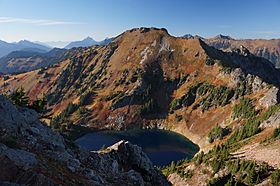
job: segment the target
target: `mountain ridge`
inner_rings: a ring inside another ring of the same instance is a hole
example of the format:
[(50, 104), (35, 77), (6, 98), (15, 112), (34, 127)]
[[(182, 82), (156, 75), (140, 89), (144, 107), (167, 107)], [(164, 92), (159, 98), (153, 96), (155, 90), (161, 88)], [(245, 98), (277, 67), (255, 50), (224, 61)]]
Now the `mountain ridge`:
[(279, 67), (280, 57), (280, 39), (242, 39), (224, 38), (215, 37), (213, 38), (205, 39), (204, 41), (208, 44), (215, 47), (215, 48), (227, 51), (238, 49), (241, 45), (245, 46), (250, 52), (260, 57), (263, 57), (267, 59), (278, 68)]
[(257, 56), (262, 57), (268, 59), (277, 68), (279, 67), (280, 53), (280, 39), (258, 39), (260, 38), (252, 39), (238, 39), (231, 37), (227, 35), (219, 34), (216, 36), (208, 38), (205, 38), (197, 35), (193, 36), (192, 34), (187, 34), (181, 37), (186, 38), (199, 38), (206, 42), (208, 45), (213, 46), (218, 49), (225, 51), (230, 51), (235, 50), (242, 46), (246, 47), (251, 53)]

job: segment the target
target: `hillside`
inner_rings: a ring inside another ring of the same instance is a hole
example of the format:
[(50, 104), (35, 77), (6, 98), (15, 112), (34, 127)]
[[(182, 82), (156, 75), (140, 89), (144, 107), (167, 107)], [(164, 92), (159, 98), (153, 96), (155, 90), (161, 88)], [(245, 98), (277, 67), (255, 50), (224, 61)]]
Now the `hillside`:
[(237, 49), (241, 46), (241, 45), (245, 47), (252, 53), (257, 56), (266, 58), (267, 59), (273, 63), (276, 67), (279, 67), (280, 63), (280, 39), (273, 39), (269, 40), (261, 39), (234, 39), (228, 36), (227, 36), (220, 35), (213, 38), (205, 39), (205, 42), (211, 46), (213, 46), (218, 49), (220, 49), (226, 51)]
[[(88, 109), (89, 114), (80, 119), (74, 115), (72, 119), (78, 124), (86, 124), (91, 127), (106, 128), (128, 128), (131, 124), (149, 127), (160, 126), (185, 133), (189, 132), (189, 128), (193, 125), (191, 132), (194, 136), (198, 135), (199, 139), (206, 134), (211, 127), (207, 126), (204, 119), (216, 113), (210, 125), (221, 123), (229, 114), (233, 104), (239, 97), (247, 94), (252, 96), (269, 92), (266, 82), (278, 85), (280, 81), (280, 76), (277, 70), (264, 59), (252, 55), (244, 56), (244, 51), (237, 53), (224, 53), (208, 46), (202, 41), (198, 39), (185, 39), (172, 37), (164, 30), (142, 28), (128, 31), (116, 38), (111, 44), (101, 47), (96, 46), (78, 51), (75, 56), (64, 61), (55, 67), (44, 70), (38, 70), (17, 75), (4, 82), (0, 81), (4, 90), (11, 90), (22, 85), (32, 98), (46, 93), (52, 111), (55, 115), (65, 109), (70, 102), (76, 103), (83, 102), (81, 107)], [(221, 91), (224, 97), (224, 103), (217, 103), (211, 96), (211, 91)], [(198, 87), (209, 88), (203, 94), (195, 96)], [(175, 115), (180, 115), (184, 118), (180, 122), (175, 122)], [(208, 105), (204, 105), (206, 100)], [(123, 121), (118, 123), (114, 121)], [(181, 123), (179, 125), (173, 123)]]
[(40, 69), (41, 67), (46, 68), (49, 66), (51, 66), (71, 57), (72, 55), (76, 55), (76, 53), (80, 50), (82, 50), (80, 48), (70, 49), (70, 50), (54, 48), (48, 52), (44, 53), (33, 52), (23, 51), (18, 51), (12, 52), (6, 56), (1, 58), (0, 59), (0, 72), (4, 74), (8, 74), (12, 73), (13, 74), (20, 73), (37, 69)]
[[(264, 147), (258, 144), (269, 137), (278, 123), (270, 118), (278, 113), (280, 74), (268, 60), (251, 54), (249, 50), (243, 46), (229, 52), (220, 51), (208, 45), (199, 38), (177, 38), (170, 35), (165, 29), (147, 28), (140, 28), (127, 31), (117, 37), (109, 44), (105, 46), (94, 46), (77, 50), (68, 58), (56, 65), (48, 68), (15, 75), (0, 81), (1, 91), (10, 92), (19, 87), (23, 87), (32, 99), (46, 95), (49, 104), (47, 115), (53, 118), (49, 124), (54, 129), (64, 133), (73, 124), (98, 129), (109, 129), (122, 130), (135, 127), (148, 128), (158, 128), (175, 131), (182, 134), (200, 146), (205, 153), (200, 160), (198, 155), (193, 161), (200, 163), (194, 165), (194, 162), (185, 162), (168, 171), (166, 175), (175, 184), (180, 181), (194, 185), (204, 185), (217, 173), (216, 177), (227, 180), (238, 178), (230, 176), (236, 172), (224, 171), (225, 166), (230, 166), (231, 157), (237, 158), (236, 154), (244, 153), (245, 158), (252, 160), (252, 156), (246, 156), (246, 153), (258, 152), (260, 154)], [(269, 169), (258, 181), (266, 181), (273, 169)], [(219, 166), (214, 168), (210, 166), (208, 162), (225, 162)], [(193, 167), (191, 179), (188, 179), (188, 166)], [(268, 163), (268, 160), (259, 156), (253, 158)], [(201, 171), (205, 169), (206, 176), (202, 180)], [(243, 184), (249, 184), (248, 180), (241, 180)], [(252, 151), (245, 153), (242, 147)], [(221, 147), (214, 146), (222, 143), (226, 145)], [(272, 152), (271, 156), (279, 151)], [(199, 178), (201, 184), (196, 182)]]

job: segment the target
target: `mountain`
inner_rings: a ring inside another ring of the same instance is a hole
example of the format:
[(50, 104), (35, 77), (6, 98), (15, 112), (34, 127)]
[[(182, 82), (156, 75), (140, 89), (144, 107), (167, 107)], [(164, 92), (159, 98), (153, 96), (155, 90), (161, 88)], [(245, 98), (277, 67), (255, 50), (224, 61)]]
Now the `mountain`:
[[(5, 74), (10, 73), (19, 73), (37, 69), (41, 67), (46, 67), (54, 64), (58, 62), (63, 59), (64, 54), (66, 53), (66, 49), (61, 49), (55, 48), (50, 50), (49, 46), (41, 42), (32, 43), (26, 40), (23, 40), (15, 44), (19, 50), (13, 51), (0, 59), (0, 72)], [(70, 49), (76, 47), (85, 47), (95, 45), (106, 45), (110, 43), (113, 39), (111, 38), (107, 38), (99, 42), (94, 41), (92, 38), (88, 37), (81, 41), (73, 42), (69, 44), (66, 48)], [(8, 43), (2, 42), (2, 45), (11, 45)], [(13, 50), (16, 48), (14, 48), (10, 50)], [(1, 41), (0, 44), (1, 46)]]
[(182, 36), (182, 38), (191, 39), (197, 38), (198, 39), (202, 39), (203, 41), (204, 38), (200, 36), (196, 35), (194, 36), (191, 34), (186, 34)]
[(229, 36), (224, 35), (220, 34), (216, 36), (215, 35), (214, 39), (221, 39), (228, 40), (232, 40), (234, 39)]
[(46, 95), (48, 103), (48, 109), (46, 115), (52, 119), (45, 118), (47, 123), (53, 128), (66, 136), (70, 126), (81, 126), (97, 130), (109, 129), (114, 130), (125, 130), (131, 128), (156, 128), (173, 131), (181, 134), (200, 146), (200, 152), (191, 160), (183, 160), (162, 169), (169, 181), (175, 185), (223, 185), (227, 184), (248, 185), (253, 185), (263, 182), (273, 185), (280, 164), (279, 151), (279, 138), (280, 109), (279, 102), (280, 70), (275, 68), (273, 64), (266, 59), (255, 55), (244, 45), (228, 51), (221, 51), (209, 45), (200, 38), (187, 38), (171, 36), (166, 29), (150, 28), (136, 28), (127, 31), (116, 37), (108, 45), (83, 48), (76, 48), (71, 55), (56, 65), (43, 69), (5, 77), (0, 80), (1, 91), (9, 93), (20, 87), (24, 88), (31, 100)]
[(88, 47), (94, 45), (105, 45), (111, 42), (112, 40), (112, 38), (107, 38), (99, 42), (96, 41), (90, 37), (88, 37), (80, 41), (74, 41), (70, 43), (67, 46), (63, 47), (66, 49), (70, 49), (76, 47)]
[(112, 42), (114, 38), (106, 38), (103, 40), (98, 42), (98, 45), (106, 45)]
[(71, 42), (68, 41), (49, 41), (44, 43), (46, 43), (46, 44), (52, 47), (59, 48), (63, 48)]
[(3, 74), (13, 73), (17, 73), (24, 72), (36, 69), (38, 69), (41, 67), (46, 67), (55, 64), (61, 60), (62, 60), (64, 56), (65, 56), (67, 51), (64, 49), (59, 49), (55, 48), (48, 52), (44, 53), (33, 51), (16, 51), (12, 52), (5, 56), (1, 58), (0, 59), (0, 72), (5, 73)]
[(3, 41), (0, 40), (0, 57), (2, 57), (10, 53), (11, 52), (15, 51), (19, 51), (24, 50), (24, 51), (41, 52), (46, 52), (52, 49), (46, 46), (35, 43), (25, 40), (20, 41), (16, 43), (10, 43)]
[(45, 47), (52, 48), (56, 48), (50, 45), (46, 42), (47, 43), (39, 41), (34, 41), (34, 43), (45, 46)]
[(186, 35), (182, 36), (183, 38), (192, 39), (195, 37), (191, 34), (184, 34)]
[(234, 39), (228, 36), (219, 35), (213, 38), (205, 39), (204, 41), (211, 46), (213, 46), (218, 49), (226, 51), (233, 50), (239, 48), (241, 45), (249, 49), (250, 52), (258, 56), (263, 57), (267, 59), (277, 67), (280, 67), (280, 39), (273, 39), (269, 40), (261, 39)]
[(63, 48), (70, 49), (76, 47), (86, 47), (94, 45), (98, 44), (97, 43), (97, 41), (96, 41), (90, 37), (88, 37), (80, 41), (74, 41), (70, 43), (66, 46)]
[(15, 44), (22, 48), (24, 50), (39, 50), (43, 52), (48, 51), (51, 49), (49, 46), (47, 46), (43, 45), (28, 41), (29, 40), (22, 40), (16, 43)]
[(62, 137), (61, 135), (39, 121), (37, 113), (33, 110), (13, 105), (9, 100), (0, 94), (0, 130), (1, 134), (0, 139), (0, 157), (1, 161), (0, 172), (0, 185), (29, 185), (33, 186), (42, 185), (48, 186), (61, 185), (106, 185), (110, 186), (117, 185), (148, 185), (146, 186), (159, 185), (166, 186), (170, 185), (166, 179), (159, 170), (154, 167), (151, 162), (141, 148), (128, 142), (121, 141), (102, 151), (96, 152), (91, 152), (81, 148), (71, 141)]

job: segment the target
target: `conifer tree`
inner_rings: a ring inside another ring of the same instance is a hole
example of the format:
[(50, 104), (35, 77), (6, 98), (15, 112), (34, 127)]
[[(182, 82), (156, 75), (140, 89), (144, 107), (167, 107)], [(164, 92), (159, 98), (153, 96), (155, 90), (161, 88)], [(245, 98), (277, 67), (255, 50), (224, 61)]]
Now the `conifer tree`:
[(10, 100), (16, 105), (25, 107), (28, 106), (29, 99), (26, 95), (24, 90), (21, 86), (21, 88), (17, 89), (10, 95), (9, 96)]

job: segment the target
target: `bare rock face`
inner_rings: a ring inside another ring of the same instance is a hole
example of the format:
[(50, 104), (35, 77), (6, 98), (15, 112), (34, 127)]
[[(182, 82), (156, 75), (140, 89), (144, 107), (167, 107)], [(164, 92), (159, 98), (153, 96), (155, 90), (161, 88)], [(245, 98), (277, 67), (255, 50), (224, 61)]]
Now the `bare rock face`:
[[(117, 153), (119, 157), (120, 155), (120, 160), (125, 160), (130, 162), (132, 167), (134, 166), (140, 168), (144, 173), (145, 171), (147, 172), (153, 169), (154, 168), (151, 161), (149, 159), (146, 154), (142, 151), (141, 147), (137, 146), (132, 144), (127, 141), (121, 141), (108, 148), (110, 151), (110, 153)], [(126, 152), (131, 152), (129, 153)]]
[(255, 92), (256, 92), (262, 89), (262, 88), (267, 84), (260, 79), (262, 78), (260, 78), (256, 76), (256, 77), (253, 78), (252, 85), (252, 91)]
[(250, 52), (247, 48), (242, 45), (238, 48), (240, 49), (237, 49), (234, 51), (241, 55), (246, 56), (250, 55)]
[(37, 165), (38, 163), (37, 158), (36, 160), (35, 154), (22, 150), (9, 148), (3, 144), (0, 144), (1, 155), (6, 157), (12, 161), (19, 167), (20, 167), (25, 170), (26, 170)]
[(169, 183), (159, 170), (156, 169), (141, 148), (128, 142), (122, 141), (108, 148), (106, 152), (90, 152), (85, 150), (71, 142), (66, 140), (58, 133), (41, 123), (37, 118), (36, 112), (32, 110), (15, 106), (3, 96), (0, 94), (0, 185), (44, 185), (48, 186), (57, 185), (135, 185), (169, 185)]
[(234, 86), (238, 86), (237, 85), (240, 81), (244, 81), (245, 79), (245, 73), (239, 68), (237, 68), (233, 70), (230, 75), (231, 75), (231, 82)]
[(261, 105), (268, 108), (268, 107), (276, 104), (279, 103), (279, 89), (275, 87), (272, 87), (265, 95), (264, 97), (259, 100), (259, 101)]
[(280, 119), (280, 112), (277, 112), (268, 119), (264, 121), (260, 124), (260, 128), (272, 127), (276, 128), (279, 127)]

